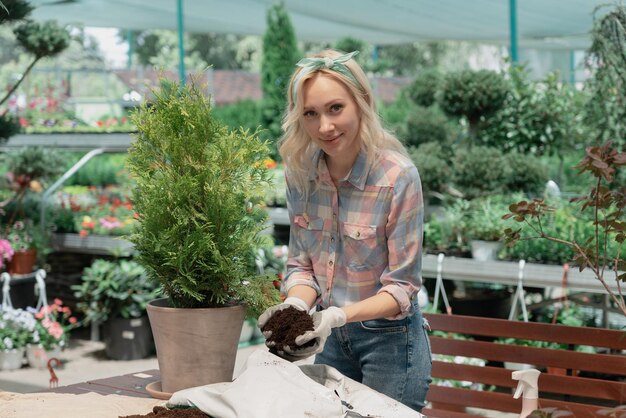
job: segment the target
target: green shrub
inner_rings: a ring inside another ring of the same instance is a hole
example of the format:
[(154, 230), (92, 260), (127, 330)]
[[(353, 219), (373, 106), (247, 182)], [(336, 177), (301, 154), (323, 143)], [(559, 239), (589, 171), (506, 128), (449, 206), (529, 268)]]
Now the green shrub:
[(482, 122), (475, 142), (483, 145), (496, 147), (505, 152), (516, 150), (522, 153), (535, 155), (554, 154), (560, 155), (565, 151), (576, 147), (586, 135), (582, 120), (582, 96), (572, 87), (561, 83), (557, 72), (549, 73), (544, 80), (537, 82), (531, 81), (527, 70), (522, 66), (512, 66), (508, 73), (511, 87), (511, 91), (500, 110)]
[(119, 153), (115, 154), (105, 154), (96, 156), (90, 160), (71, 177), (66, 181), (66, 185), (102, 186), (123, 184), (128, 182), (125, 166), (126, 154)]
[[(575, 240), (579, 242), (584, 242), (595, 234), (595, 229), (593, 223), (588, 214), (581, 213), (577, 203), (572, 203), (566, 200), (562, 200), (554, 203), (557, 208), (555, 212), (544, 216), (542, 227), (546, 235), (558, 237), (567, 240)], [(504, 258), (515, 260), (524, 259), (529, 262), (552, 264), (561, 264), (572, 261), (574, 253), (570, 246), (544, 239), (528, 238), (537, 235), (532, 231), (524, 230), (522, 237), (513, 247), (505, 247), (502, 254)], [(608, 243), (609, 249), (608, 254), (617, 255), (617, 244), (610, 239)], [(510, 201), (516, 201), (512, 197)]]
[(23, 183), (29, 182), (35, 180), (45, 183), (54, 180), (63, 173), (65, 164), (61, 153), (54, 149), (35, 146), (33, 147), (29, 146), (9, 151), (6, 155), (7, 167), (9, 172), (13, 174), (14, 180)]
[(469, 251), (469, 244), (465, 236), (466, 217), (469, 209), (469, 201), (462, 199), (457, 199), (450, 203), (446, 204), (441, 211), (434, 214), (425, 222), (424, 229), (424, 246), (428, 252), (449, 252), (460, 253)]
[(502, 153), (496, 148), (480, 146), (474, 146), (470, 148), (460, 147), (455, 150), (452, 164), (454, 172), (452, 176), (454, 184), (467, 200), (483, 195), (492, 194), (499, 194), (503, 192), (506, 182), (510, 175), (510, 169), (506, 164)]
[(504, 164), (510, 168), (505, 184), (505, 189), (512, 192), (525, 192), (529, 194), (536, 195), (542, 193), (545, 188), (546, 183), (549, 179), (548, 168), (544, 162), (538, 157), (531, 155), (526, 155), (516, 152), (512, 152), (504, 155)]
[(90, 266), (84, 269), (80, 284), (70, 286), (78, 300), (77, 309), (85, 315), (83, 322), (85, 324), (104, 322), (111, 318), (138, 318), (145, 315), (146, 307), (149, 302), (160, 296), (160, 292), (157, 286), (149, 279), (145, 269), (133, 260), (120, 260), (110, 261), (102, 259), (96, 259)]
[(508, 213), (508, 207), (509, 203), (513, 198), (509, 195), (493, 195), (491, 196), (480, 197), (471, 201), (465, 219), (465, 228), (464, 232), (467, 241), (472, 240), (498, 241), (504, 237), (504, 230), (510, 222), (502, 219), (503, 216)]
[(240, 126), (253, 132), (259, 128), (262, 124), (261, 117), (261, 103), (251, 100), (243, 100), (236, 103), (213, 107), (212, 112), (215, 118), (232, 129), (238, 129)]
[(407, 117), (413, 112), (415, 105), (410, 100), (405, 93), (401, 93), (394, 102), (387, 104), (382, 102), (378, 104), (378, 108), (385, 127), (391, 131), (395, 131), (400, 138), (406, 137), (406, 133), (405, 130)]
[(463, 70), (459, 72), (448, 73), (444, 76), (438, 98), (438, 102), (442, 110), (451, 117), (466, 117), (470, 126), (470, 133), (473, 135), (481, 118), (486, 118), (500, 109), (504, 103), (510, 90), (509, 84), (503, 76), (493, 71), (485, 70)]
[(452, 174), (452, 169), (449, 162), (450, 156), (450, 152), (438, 142), (426, 142), (417, 147), (410, 147), (409, 152), (411, 159), (419, 170), (424, 196), (434, 193), (441, 193), (446, 190)]
[(405, 145), (416, 147), (427, 142), (435, 142), (443, 144), (448, 143), (451, 136), (451, 131), (447, 117), (436, 107), (428, 107), (416, 106), (407, 117), (404, 138)]
[(406, 89), (408, 97), (417, 105), (425, 107), (431, 107), (436, 101), (436, 95), (441, 83), (442, 77), (441, 73), (435, 69), (427, 69), (420, 72), (413, 81)]
[(4, 143), (12, 136), (16, 135), (21, 131), (21, 127), (18, 122), (17, 118), (13, 117), (8, 113), (0, 115), (0, 144)]

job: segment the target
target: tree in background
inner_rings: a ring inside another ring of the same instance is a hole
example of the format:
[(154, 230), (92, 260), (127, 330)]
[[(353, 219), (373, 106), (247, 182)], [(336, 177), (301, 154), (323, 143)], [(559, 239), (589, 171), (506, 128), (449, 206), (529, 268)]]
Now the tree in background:
[[(241, 58), (238, 54), (238, 44), (243, 38), (242, 36), (227, 34), (206, 33), (185, 34), (186, 55), (185, 60), (186, 67), (202, 69), (209, 66), (215, 69), (243, 69)], [(167, 68), (174, 66), (178, 59), (178, 40), (176, 32), (169, 30), (132, 31), (132, 46), (137, 62), (143, 66), (152, 66)], [(128, 32), (120, 32), (119, 36), (123, 41), (128, 42)]]
[[(53, 21), (48, 21), (42, 23), (26, 20), (34, 8), (25, 0), (3, 0), (3, 8), (0, 8), (0, 24), (22, 21), (13, 31), (15, 35), (18, 45), (31, 55), (33, 59), (21, 76), (7, 91), (0, 101), (0, 106), (9, 99), (36, 64), (43, 58), (56, 56), (69, 46), (70, 36), (67, 30)], [(20, 131), (13, 118), (5, 112), (0, 117), (0, 141), (3, 141)]]
[(434, 42), (422, 43), (418, 42), (393, 45), (374, 46), (364, 41), (349, 37), (339, 38), (333, 48), (346, 52), (361, 51), (355, 58), (366, 72), (381, 75), (404, 76), (413, 76), (419, 74), (422, 70), (438, 67), (449, 48), (445, 42)]
[(281, 127), (282, 117), (286, 104), (286, 91), (289, 78), (300, 55), (297, 45), (295, 33), (287, 12), (282, 4), (276, 4), (267, 11), (267, 28), (263, 38), (263, 56), (261, 70), (261, 81), (263, 93), (263, 112), (262, 117), (263, 125), (267, 130), (264, 135), (270, 140), (271, 153), (274, 158), (278, 158), (276, 142), (281, 135)]
[(589, 100), (587, 104), (586, 121), (595, 131), (593, 136), (595, 140), (594, 146), (611, 140), (618, 149), (626, 147), (626, 84), (626, 6), (616, 4), (613, 10), (598, 18), (599, 10), (607, 5), (597, 7), (594, 11), (594, 25), (591, 33), (592, 37), (592, 45), (587, 52), (587, 62), (589, 69), (593, 71), (593, 76), (587, 84), (589, 92)]

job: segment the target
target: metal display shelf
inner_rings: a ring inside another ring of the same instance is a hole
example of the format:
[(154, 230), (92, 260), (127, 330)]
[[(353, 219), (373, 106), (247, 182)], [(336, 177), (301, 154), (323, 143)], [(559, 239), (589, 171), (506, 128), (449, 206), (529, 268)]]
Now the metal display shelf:
[[(442, 277), (449, 280), (472, 281), (513, 285), (518, 284), (519, 268), (519, 263), (508, 261), (477, 261), (470, 258), (445, 257), (442, 266)], [(76, 234), (54, 234), (52, 242), (54, 250), (61, 251), (94, 254), (110, 254), (112, 250), (120, 250), (127, 255), (133, 252), (133, 244), (119, 237), (96, 235), (91, 235), (83, 238)], [(524, 286), (545, 288), (550, 287), (560, 287), (563, 274), (563, 266), (526, 263), (523, 272), (523, 282)], [(594, 293), (605, 294), (606, 290), (589, 269), (580, 272), (573, 266), (569, 269), (568, 278), (568, 289), (573, 290)], [(437, 255), (425, 254), (422, 260), (422, 268), (423, 276), (428, 279), (434, 279), (437, 275)], [(606, 280), (612, 290), (618, 291), (611, 270), (605, 273)]]
[[(445, 279), (517, 285), (520, 269), (518, 262), (502, 261), (477, 261), (469, 258), (445, 257), (442, 264), (442, 277)], [(531, 263), (525, 263), (523, 270), (523, 286), (546, 288), (546, 287), (560, 287), (563, 275), (563, 266)], [(576, 266), (570, 266), (568, 274), (567, 289), (585, 292), (605, 294), (606, 290), (590, 269), (586, 269), (581, 273)], [(438, 255), (427, 254), (422, 257), (422, 273), (425, 278), (437, 278)], [(611, 290), (617, 292), (617, 288), (612, 271), (605, 271), (605, 279)]]
[(121, 251), (123, 255), (128, 255), (133, 252), (134, 246), (132, 243), (119, 237), (102, 235), (90, 235), (83, 238), (79, 234), (69, 233), (53, 234), (52, 241), (52, 247), (55, 251), (76, 252), (76, 253), (106, 255), (111, 254), (112, 251), (117, 250)]
[(27, 146), (37, 146), (70, 151), (88, 151), (97, 148), (105, 148), (111, 151), (126, 152), (131, 144), (133, 137), (131, 133), (53, 133), (49, 134), (21, 134), (10, 137), (8, 141), (0, 147), (0, 150), (6, 151)]

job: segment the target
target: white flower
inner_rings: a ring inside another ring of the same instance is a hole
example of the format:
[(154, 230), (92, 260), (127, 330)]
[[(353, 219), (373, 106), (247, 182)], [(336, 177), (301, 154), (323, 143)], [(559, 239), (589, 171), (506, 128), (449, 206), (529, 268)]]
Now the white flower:
[(13, 349), (13, 341), (9, 337), (5, 337), (3, 340), (4, 346), (5, 346), (7, 350), (9, 350)]

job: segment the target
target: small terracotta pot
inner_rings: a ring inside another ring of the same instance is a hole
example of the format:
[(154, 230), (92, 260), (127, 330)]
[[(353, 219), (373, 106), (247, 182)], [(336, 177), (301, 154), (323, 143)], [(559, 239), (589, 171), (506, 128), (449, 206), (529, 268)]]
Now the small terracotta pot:
[(9, 274), (14, 275), (23, 275), (32, 273), (37, 259), (37, 251), (33, 249), (26, 250), (16, 251), (11, 259), (7, 264), (7, 270)]

